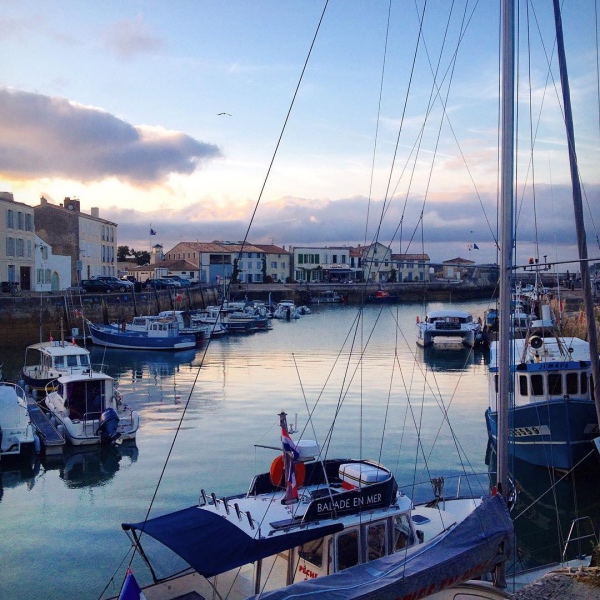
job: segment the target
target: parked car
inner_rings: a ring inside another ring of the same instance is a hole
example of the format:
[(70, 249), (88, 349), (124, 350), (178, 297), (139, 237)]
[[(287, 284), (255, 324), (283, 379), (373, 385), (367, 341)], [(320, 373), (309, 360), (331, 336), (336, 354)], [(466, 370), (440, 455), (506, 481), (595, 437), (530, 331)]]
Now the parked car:
[(86, 293), (108, 293), (117, 291), (120, 292), (124, 292), (129, 289), (126, 284), (122, 283), (116, 288), (113, 284), (100, 279), (88, 279), (81, 281), (81, 286)]
[(150, 288), (159, 289), (174, 289), (182, 286), (179, 283), (169, 279), (161, 278), (154, 278), (156, 279), (151, 279), (146, 282), (146, 287)]
[(113, 290), (125, 292), (134, 290), (134, 285), (131, 281), (120, 279), (116, 277), (112, 276), (93, 276), (90, 280), (97, 280), (102, 281), (113, 288)]
[(167, 279), (175, 281), (179, 283), (181, 287), (190, 287), (191, 283), (190, 280), (177, 275), (165, 275), (162, 279)]

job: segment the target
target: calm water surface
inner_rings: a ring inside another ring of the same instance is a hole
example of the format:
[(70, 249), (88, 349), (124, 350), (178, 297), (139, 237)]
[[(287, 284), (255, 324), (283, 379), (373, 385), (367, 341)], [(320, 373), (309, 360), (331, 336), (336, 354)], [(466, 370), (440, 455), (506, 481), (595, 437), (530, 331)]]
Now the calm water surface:
[[(355, 306), (314, 306), (313, 313), (293, 322), (274, 321), (273, 331), (215, 340), (206, 348), (171, 354), (92, 349), (92, 363), (105, 365), (105, 370), (116, 379), (126, 403), (140, 412), (141, 424), (135, 445), (81, 451), (68, 448), (60, 458), (39, 458), (0, 465), (0, 550), (3, 560), (0, 582), (0, 599), (27, 599), (41, 594), (45, 598), (99, 598), (113, 576), (116, 584), (109, 586), (103, 597), (117, 594), (130, 556), (130, 542), (120, 527), (121, 522), (143, 520), (156, 492), (151, 516), (196, 504), (201, 488), (221, 496), (246, 490), (254, 473), (267, 470), (276, 453), (255, 445), (278, 446), (278, 413), (283, 409), (300, 431), (291, 437), (315, 439), (334, 456), (375, 458), (393, 469), (406, 492), (417, 500), (431, 496), (430, 478), (445, 475), (447, 492), (455, 492), (460, 473), (476, 474), (461, 480), (462, 492), (488, 490), (484, 411), (487, 407), (486, 355), (481, 351), (441, 348), (424, 351), (416, 346), (415, 319), (422, 310), (418, 305), (367, 306), (357, 327), (353, 327), (358, 312)], [(569, 527), (576, 493), (580, 513), (600, 510), (584, 483), (576, 491), (571, 480), (560, 485), (517, 522), (520, 543), (519, 560), (524, 564), (556, 558), (558, 552), (556, 507)], [(25, 347), (9, 349), (2, 358), (6, 378), (17, 377)], [(542, 470), (530, 474), (522, 467), (522, 488), (545, 487), (548, 475)], [(476, 316), (483, 315), (487, 302), (459, 304)], [(150, 582), (146, 568), (136, 559), (134, 569), (139, 582)], [(528, 506), (539, 491), (521, 495), (518, 508)]]

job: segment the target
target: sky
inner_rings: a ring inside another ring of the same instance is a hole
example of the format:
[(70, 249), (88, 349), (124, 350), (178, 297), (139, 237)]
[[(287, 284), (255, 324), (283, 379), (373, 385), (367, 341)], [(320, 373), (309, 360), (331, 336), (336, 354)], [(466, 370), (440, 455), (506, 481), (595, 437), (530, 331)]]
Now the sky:
[[(497, 262), (499, 9), (494, 0), (329, 0), (226, 0), (147, 0), (88, 2), (65, 0), (0, 0), (0, 191), (12, 192), (16, 201), (36, 206), (41, 196), (58, 205), (65, 197), (78, 198), (85, 213), (98, 206), (101, 217), (117, 223), (119, 244), (142, 251), (159, 242), (167, 251), (180, 241), (241, 240), (283, 246), (357, 245), (379, 240), (396, 252), (427, 253), (434, 262), (460, 257), (480, 262)], [(562, 114), (551, 0), (534, 0), (520, 9), (517, 189), (515, 213), (518, 265), (532, 256), (551, 262), (577, 259), (570, 178)], [(589, 257), (600, 257), (597, 229), (600, 225), (598, 62), (594, 0), (568, 0), (562, 9), (580, 175), (582, 180)]]

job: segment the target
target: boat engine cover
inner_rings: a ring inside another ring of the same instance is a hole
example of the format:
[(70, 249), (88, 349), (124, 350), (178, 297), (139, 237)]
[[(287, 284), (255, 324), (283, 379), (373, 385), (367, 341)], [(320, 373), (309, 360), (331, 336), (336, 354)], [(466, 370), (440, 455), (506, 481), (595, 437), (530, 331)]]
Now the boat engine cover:
[(98, 430), (101, 439), (101, 443), (106, 444), (110, 444), (115, 442), (121, 436), (117, 431), (119, 423), (119, 417), (116, 411), (112, 408), (109, 408), (101, 414)]

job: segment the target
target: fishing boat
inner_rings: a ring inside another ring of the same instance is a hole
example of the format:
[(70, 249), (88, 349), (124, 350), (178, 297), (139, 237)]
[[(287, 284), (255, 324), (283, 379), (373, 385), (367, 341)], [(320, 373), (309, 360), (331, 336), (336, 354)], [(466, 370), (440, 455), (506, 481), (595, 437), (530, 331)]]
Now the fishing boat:
[[(600, 415), (600, 371), (596, 325), (589, 272), (580, 180), (577, 162), (560, 8), (556, 0), (553, 4), (567, 138), (579, 262), (584, 288), (584, 305), (588, 326), (588, 342), (573, 336), (564, 337), (559, 330), (554, 331), (552, 337), (546, 337), (543, 332), (554, 325), (548, 305), (542, 305), (541, 318), (531, 321), (532, 335), (518, 340), (511, 328), (510, 313), (514, 280), (512, 251), (515, 239), (512, 224), (514, 201), (512, 188), (514, 176), (514, 107), (510, 104), (514, 98), (514, 80), (507, 84), (506, 91), (511, 90), (504, 109), (506, 119), (503, 124), (503, 145), (503, 189), (501, 207), (500, 307), (498, 341), (491, 344), (490, 352), (489, 407), (486, 413), (486, 423), (491, 440), (503, 445), (503, 455), (499, 459), (500, 464), (508, 460), (508, 446), (512, 449), (515, 457), (539, 466), (570, 471), (595, 449), (593, 439), (597, 438)], [(546, 291), (536, 278), (536, 284), (529, 294), (531, 301), (538, 302)], [(512, 80), (512, 56), (505, 66)], [(506, 32), (506, 44), (512, 44), (512, 30)], [(512, 12), (512, 2), (507, 2), (506, 10)]]
[(196, 339), (194, 335), (181, 335), (177, 320), (170, 318), (158, 318), (148, 322), (145, 330), (135, 331), (128, 329), (124, 323), (120, 326), (112, 325), (94, 324), (87, 321), (90, 337), (95, 345), (124, 349), (143, 350), (184, 350), (196, 347)]
[(408, 597), (420, 597), (440, 591), (455, 583), (487, 574), (508, 557), (512, 536), (512, 522), (505, 503), (499, 495), (485, 498), (461, 497), (445, 498), (442, 493), (443, 481), (436, 481), (431, 502), (417, 505), (399, 488), (393, 473), (381, 464), (369, 460), (321, 459), (318, 443), (308, 440), (293, 442), (288, 431), (286, 413), (280, 413), (281, 453), (273, 461), (269, 471), (255, 476), (247, 493), (223, 496), (202, 491), (199, 504), (141, 522), (122, 524), (139, 550), (148, 560), (149, 555), (142, 546), (142, 538), (153, 537), (191, 565), (189, 570), (143, 589), (147, 598), (174, 598), (196, 593), (206, 598), (215, 591), (233, 600), (255, 596), (262, 598), (320, 597), (337, 598)]
[(139, 413), (126, 405), (117, 389), (113, 378), (102, 372), (91, 371), (87, 374), (63, 375), (47, 386), (45, 397), (43, 402), (51, 420), (68, 441), (74, 446), (96, 444), (111, 444), (121, 440), (134, 440), (139, 426)]
[(49, 341), (32, 344), (26, 348), (24, 365), (19, 379), (21, 384), (31, 392), (36, 394), (43, 393), (50, 382), (65, 374), (88, 374), (91, 368), (89, 350), (78, 345), (75, 341), (56, 340), (50, 339)]
[(423, 321), (417, 316), (417, 345), (424, 347), (431, 346), (437, 340), (442, 340), (446, 342), (458, 339), (463, 344), (470, 347), (475, 345), (477, 337), (481, 331), (481, 323), (474, 321), (472, 314), (466, 311), (454, 309), (439, 310), (429, 311)]
[(0, 386), (0, 461), (5, 457), (18, 457), (30, 452), (35, 448), (36, 438), (35, 430), (30, 420), (27, 408), (27, 398), (25, 390), (19, 385), (9, 382), (1, 381)]
[[(532, 335), (528, 338), (512, 338), (512, 353), (515, 358), (511, 368), (514, 385), (514, 406), (511, 410), (511, 424), (509, 440), (517, 458), (542, 466), (552, 466), (557, 469), (568, 470), (579, 463), (593, 448), (593, 440), (598, 434), (595, 403), (592, 394), (590, 348), (589, 343), (579, 338), (545, 337)], [(490, 407), (485, 413), (488, 432), (494, 442), (498, 439), (496, 402), (499, 372), (498, 353), (498, 342), (492, 342), (490, 349), (489, 380)]]

